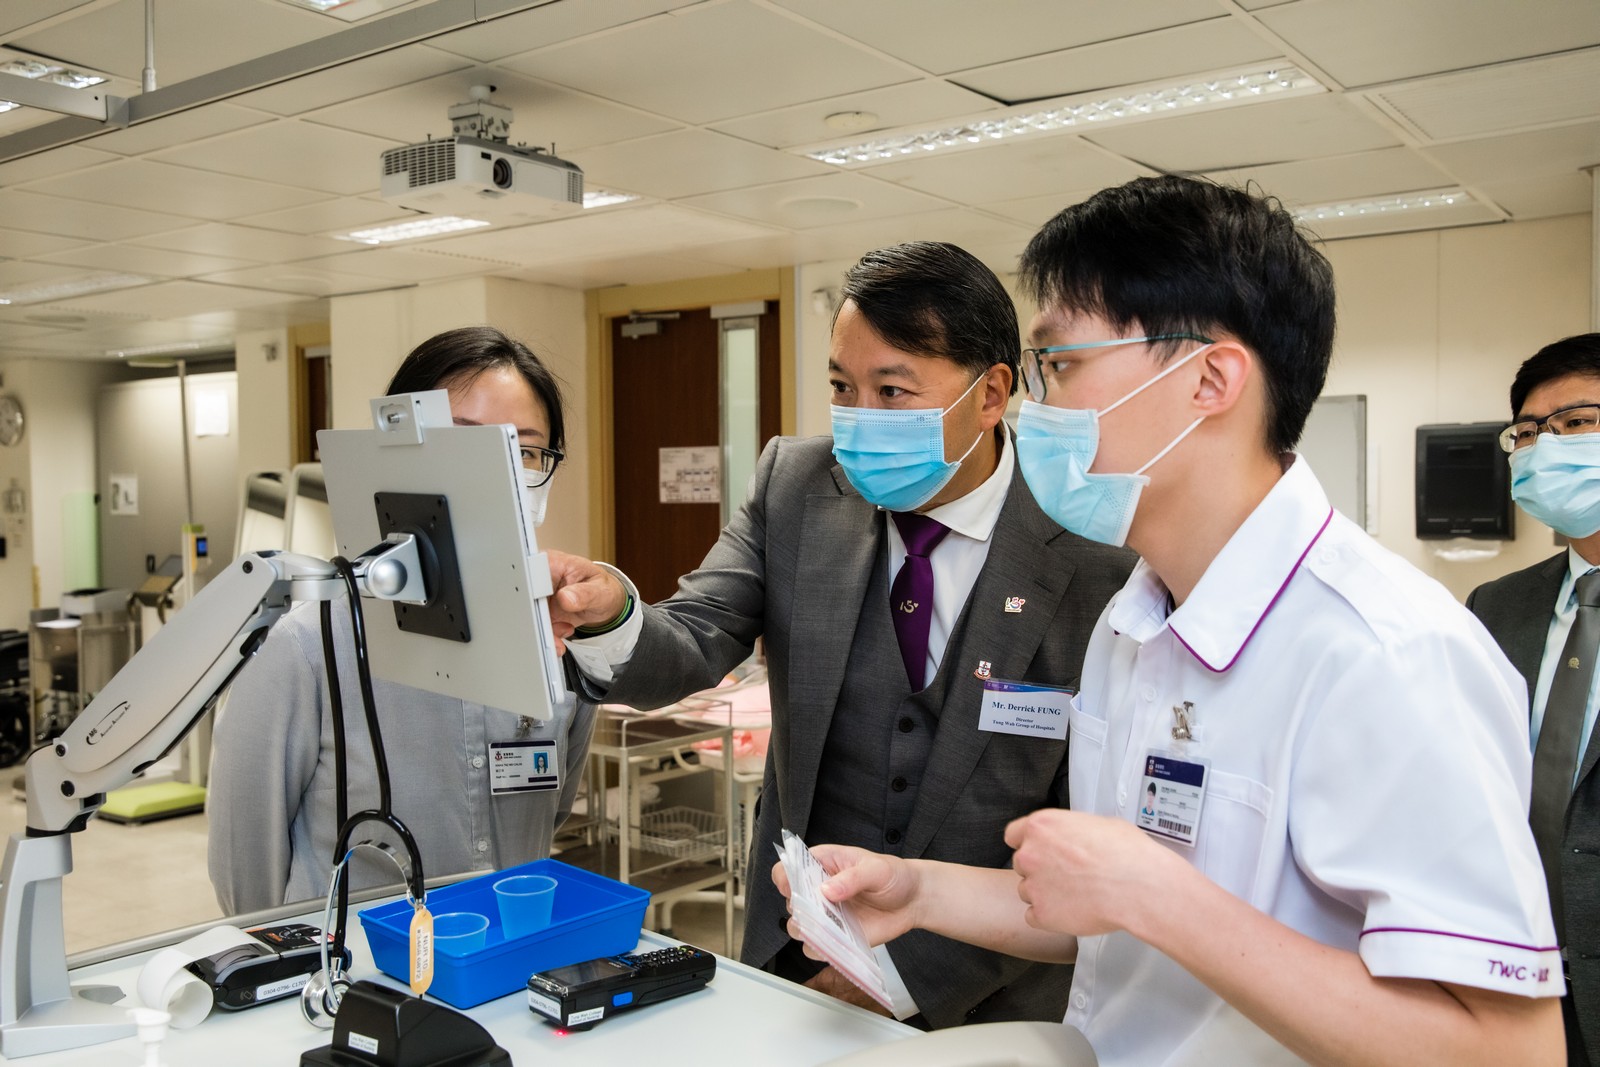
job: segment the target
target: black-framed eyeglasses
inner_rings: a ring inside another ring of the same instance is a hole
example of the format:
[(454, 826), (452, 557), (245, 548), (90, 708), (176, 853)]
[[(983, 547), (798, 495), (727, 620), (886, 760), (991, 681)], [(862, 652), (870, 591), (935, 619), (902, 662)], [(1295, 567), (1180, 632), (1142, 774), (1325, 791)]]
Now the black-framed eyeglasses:
[(1191, 340), (1206, 344), (1215, 343), (1212, 339), (1193, 333), (1170, 333), (1166, 334), (1022, 349), (1022, 371), (1029, 398), (1036, 402), (1042, 402), (1047, 394), (1049, 382), (1060, 375), (1071, 362), (1066, 360), (1051, 360), (1046, 357), (1066, 352), (1131, 344), (1176, 340)]
[(564, 458), (563, 452), (538, 446), (520, 446), (521, 463), (525, 472), (536, 472), (539, 476), (526, 483), (535, 488), (542, 486), (550, 480), (559, 464)]
[(1592, 404), (1579, 404), (1560, 409), (1542, 418), (1517, 420), (1509, 424), (1498, 437), (1502, 450), (1508, 454), (1533, 444), (1541, 432), (1549, 432), (1557, 436), (1585, 434), (1600, 431), (1600, 406)]

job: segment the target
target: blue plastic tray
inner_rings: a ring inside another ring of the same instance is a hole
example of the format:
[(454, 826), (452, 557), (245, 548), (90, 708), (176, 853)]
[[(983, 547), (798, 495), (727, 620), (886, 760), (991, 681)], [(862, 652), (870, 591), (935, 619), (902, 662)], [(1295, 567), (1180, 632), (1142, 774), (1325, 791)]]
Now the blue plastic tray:
[[(484, 948), (462, 955), (435, 952), (434, 977), (428, 993), (458, 1008), (468, 1008), (523, 989), (531, 973), (633, 950), (637, 943), (650, 894), (645, 890), (547, 858), (429, 891), (427, 901), (430, 913), (475, 912), (490, 919)], [(509, 941), (504, 939), (492, 886), (499, 878), (529, 874), (547, 875), (558, 881), (551, 924), (545, 930)], [(374, 961), (381, 971), (404, 982), (408, 980), (411, 904), (404, 899), (358, 913)]]

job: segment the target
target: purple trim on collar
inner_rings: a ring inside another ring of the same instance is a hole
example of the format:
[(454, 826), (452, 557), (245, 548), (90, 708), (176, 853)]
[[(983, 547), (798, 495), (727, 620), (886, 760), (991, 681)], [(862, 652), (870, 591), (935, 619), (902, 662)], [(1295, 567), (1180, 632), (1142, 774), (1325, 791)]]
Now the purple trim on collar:
[(1389, 933), (1405, 933), (1456, 938), (1520, 949), (1533, 952), (1553, 952), (1559, 950), (1559, 946), (1532, 946), (1519, 943), (1452, 932), (1417, 928), (1385, 927), (1363, 930), (1360, 936), (1365, 938), (1368, 934)]
[(1213, 666), (1202, 657), (1169, 623), (1168, 628), (1189, 653), (1206, 668), (1214, 673), (1221, 673), (1231, 669), (1287, 587), (1310, 552), (1330, 523), (1335, 510), (1330, 507), (1327, 517), (1295, 563), (1245, 639), (1241, 642), (1232, 659), (1222, 667)]

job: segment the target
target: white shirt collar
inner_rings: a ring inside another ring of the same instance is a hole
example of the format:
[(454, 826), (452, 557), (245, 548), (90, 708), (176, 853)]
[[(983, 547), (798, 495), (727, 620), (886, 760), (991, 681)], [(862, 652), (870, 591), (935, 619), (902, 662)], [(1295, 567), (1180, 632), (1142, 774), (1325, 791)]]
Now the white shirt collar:
[(1013, 478), (1014, 458), (1009, 432), (1003, 424), (996, 429), (1000, 438), (1000, 454), (996, 469), (984, 482), (964, 496), (932, 509), (925, 513), (957, 533), (977, 541), (986, 541), (990, 537), (1002, 510)]
[(1185, 603), (1169, 615), (1170, 593), (1156, 574), (1141, 560), (1107, 618), (1115, 631), (1145, 642), (1165, 627), (1208, 669), (1221, 673), (1235, 662), (1331, 520), (1333, 510), (1308, 465), (1296, 455), (1289, 468), (1211, 562)]

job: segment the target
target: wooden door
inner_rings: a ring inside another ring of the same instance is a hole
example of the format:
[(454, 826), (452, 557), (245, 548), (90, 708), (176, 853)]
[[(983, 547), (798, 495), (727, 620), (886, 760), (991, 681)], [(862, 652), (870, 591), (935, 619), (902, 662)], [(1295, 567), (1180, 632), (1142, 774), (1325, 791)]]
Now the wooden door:
[[(661, 321), (658, 334), (627, 338), (620, 329), (627, 319), (614, 319), (611, 325), (615, 543), (617, 565), (631, 577), (648, 603), (664, 599), (676, 591), (678, 578), (697, 567), (718, 536), (722, 523), (721, 503), (662, 503), (660, 499), (660, 449), (680, 447), (718, 447), (721, 443), (719, 325), (707, 308), (680, 311), (680, 318)], [(770, 309), (760, 318), (760, 434), (762, 444), (779, 432), (781, 408), (778, 315)]]

